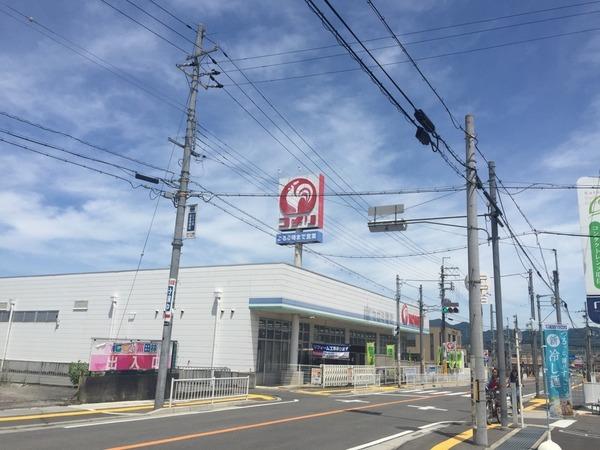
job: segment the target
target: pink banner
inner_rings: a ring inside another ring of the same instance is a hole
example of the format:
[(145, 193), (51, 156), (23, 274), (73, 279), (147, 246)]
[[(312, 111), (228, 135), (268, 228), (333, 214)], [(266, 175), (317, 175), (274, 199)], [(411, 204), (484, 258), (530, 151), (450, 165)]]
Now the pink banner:
[(90, 357), (89, 370), (93, 372), (118, 371), (141, 370), (153, 370), (158, 369), (160, 354), (160, 344), (156, 342), (146, 341), (102, 341), (94, 340), (93, 343)]

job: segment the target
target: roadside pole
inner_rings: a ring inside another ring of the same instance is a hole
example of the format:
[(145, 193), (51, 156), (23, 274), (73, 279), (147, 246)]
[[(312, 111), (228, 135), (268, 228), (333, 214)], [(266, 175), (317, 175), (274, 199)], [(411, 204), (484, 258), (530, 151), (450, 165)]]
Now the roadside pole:
[(589, 384), (592, 380), (591, 375), (592, 371), (591, 354), (592, 356), (591, 341), (591, 329), (589, 325), (589, 322), (587, 310), (587, 304), (588, 303), (584, 302), (584, 315), (586, 330), (586, 380)]
[(424, 374), (424, 368), (423, 353), (424, 355), (423, 346), (423, 323), (424, 315), (423, 296), (423, 292), (422, 285), (419, 285), (419, 315), (420, 319), (419, 324), (419, 342), (420, 364), (420, 375)]
[(483, 348), (482, 317), (479, 258), (478, 228), (477, 219), (477, 179), (474, 141), (475, 135), (473, 115), (466, 115), (465, 120), (466, 161), (467, 225), (468, 259), (468, 276), (470, 330), (472, 357), (474, 361), (475, 376), (473, 377), (472, 400), (475, 405), (475, 421), (473, 425), (474, 441), (476, 445), (487, 446), (488, 442), (485, 387), (486, 383), (485, 374)]
[(196, 119), (196, 103), (200, 74), (200, 58), (203, 54), (202, 46), (205, 31), (203, 25), (198, 25), (195, 47), (185, 66), (193, 69), (189, 85), (190, 93), (187, 106), (187, 117), (185, 141), (181, 166), (181, 172), (178, 189), (175, 198), (177, 207), (173, 241), (167, 296), (163, 318), (163, 327), (159, 365), (156, 388), (154, 407), (156, 409), (163, 408), (168, 368), (170, 356), (171, 340), (174, 316), (173, 312), (176, 296), (176, 287), (178, 279), (181, 250), (183, 243), (183, 234), (185, 210), (188, 194), (188, 188), (190, 172), (190, 163), (195, 141)]
[(401, 387), (401, 350), (400, 345), (401, 341), (400, 330), (400, 310), (401, 288), (401, 283), (399, 275), (396, 275), (396, 354), (397, 368), (398, 386)]
[(508, 423), (506, 392), (506, 382), (507, 374), (503, 325), (502, 321), (503, 315), (500, 262), (498, 241), (499, 243), (498, 230), (498, 212), (495, 206), (497, 198), (497, 189), (495, 169), (495, 163), (489, 160), (488, 165), (490, 196), (493, 202), (490, 206), (491, 212), (491, 233), (493, 262), (494, 282), (494, 292), (496, 315), (496, 322), (497, 334), (496, 339), (497, 365), (500, 382), (501, 427), (506, 427)]
[(539, 371), (537, 359), (537, 352), (538, 340), (537, 331), (533, 328), (533, 323), (536, 319), (534, 299), (533, 278), (532, 273), (532, 269), (528, 269), (528, 288), (530, 300), (530, 307), (532, 323), (531, 330), (532, 354), (532, 358), (533, 368), (535, 379), (535, 386), (536, 398), (539, 398), (540, 392), (539, 375)]
[(0, 373), (3, 371), (5, 362), (7, 355), (9, 346), (10, 336), (12, 326), (14, 310), (15, 306), (15, 301), (11, 298), (8, 303), (9, 307), (9, 315), (7, 325), (7, 329), (5, 341), (4, 346), (2, 359), (0, 362)]
[(557, 323), (562, 324), (562, 301), (560, 297), (559, 286), (559, 276), (558, 265), (557, 252), (556, 248), (551, 250), (554, 252), (555, 264), (555, 269), (553, 273), (554, 301), (556, 312)]
[(541, 359), (543, 387), (546, 396), (547, 396), (546, 387), (546, 372), (544, 358), (544, 350), (542, 328), (541, 308), (540, 301), (540, 294), (536, 295), (538, 326), (538, 332), (539, 342), (543, 344), (540, 345), (541, 351)]
[(515, 314), (515, 340), (517, 363), (518, 388), (518, 393), (517, 395), (519, 403), (520, 416), (521, 428), (524, 428), (524, 418), (522, 400), (522, 377), (520, 359), (520, 342), (518, 333), (519, 333), (518, 327), (517, 316)]

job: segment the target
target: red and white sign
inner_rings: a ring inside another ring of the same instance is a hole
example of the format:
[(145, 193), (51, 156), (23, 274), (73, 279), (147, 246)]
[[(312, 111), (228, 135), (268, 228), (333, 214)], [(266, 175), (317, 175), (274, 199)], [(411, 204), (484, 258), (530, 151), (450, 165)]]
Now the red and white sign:
[(451, 351), (456, 350), (456, 343), (454, 342), (446, 342), (445, 345), (445, 347), (447, 351)]
[(402, 325), (415, 326), (419, 327), (421, 318), (418, 314), (414, 314), (410, 313), (407, 305), (403, 304), (401, 311), (401, 321)]
[(279, 230), (283, 231), (308, 229), (323, 228), (324, 184), (324, 175), (315, 176), (311, 175), (280, 180), (279, 203), (280, 214), (279, 221)]

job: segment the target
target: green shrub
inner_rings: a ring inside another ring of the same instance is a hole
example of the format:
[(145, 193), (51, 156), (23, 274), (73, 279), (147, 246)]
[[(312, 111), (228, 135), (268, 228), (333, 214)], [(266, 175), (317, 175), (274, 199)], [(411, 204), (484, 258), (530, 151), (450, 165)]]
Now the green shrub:
[(88, 365), (87, 363), (80, 361), (76, 361), (78, 362), (73, 362), (69, 364), (69, 376), (71, 381), (73, 385), (77, 387), (79, 384), (81, 377), (89, 374)]

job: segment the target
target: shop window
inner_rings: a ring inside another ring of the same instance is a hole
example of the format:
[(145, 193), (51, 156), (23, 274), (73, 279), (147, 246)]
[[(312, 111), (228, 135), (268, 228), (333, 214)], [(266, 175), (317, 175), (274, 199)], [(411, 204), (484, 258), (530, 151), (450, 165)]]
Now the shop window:
[(314, 325), (314, 342), (330, 344), (345, 344), (345, 328), (336, 328), (318, 325)]

